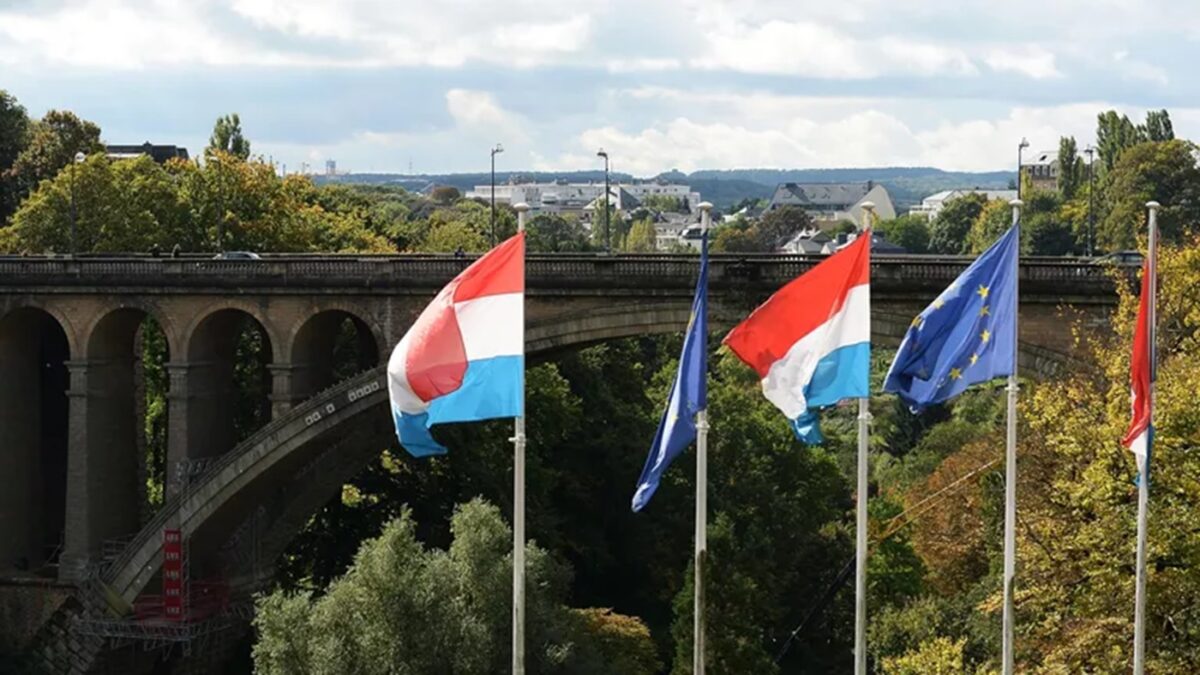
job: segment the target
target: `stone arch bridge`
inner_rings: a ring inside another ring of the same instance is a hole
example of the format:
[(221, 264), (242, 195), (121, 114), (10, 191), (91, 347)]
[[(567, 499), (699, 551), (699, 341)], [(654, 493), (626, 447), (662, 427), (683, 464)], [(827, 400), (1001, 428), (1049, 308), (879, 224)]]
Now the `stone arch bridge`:
[[(372, 459), (375, 438), (390, 433), (383, 366), (388, 352), (435, 292), (470, 261), (448, 256), (270, 256), (250, 261), (146, 257), (0, 258), (0, 477), (0, 576), (18, 575), (56, 561), (59, 579), (79, 586), (78, 597), (104, 587), (109, 605), (130, 606), (160, 575), (162, 529), (181, 528), (197, 566), (233, 580), (264, 576), (255, 559), (273, 561), (311, 514)], [(696, 256), (654, 255), (597, 256), (532, 254), (527, 261), (527, 345), (531, 358), (616, 338), (681, 331), (686, 324), (697, 267)], [(1026, 259), (1021, 263), (1021, 364), (1027, 375), (1048, 376), (1073, 361), (1072, 322), (1103, 331), (1117, 298), (1111, 269), (1065, 259)], [(159, 324), (168, 355), (167, 465), (194, 472), (156, 514), (139, 513), (137, 339), (147, 317)], [(873, 342), (895, 346), (914, 316), (970, 262), (962, 258), (898, 257), (873, 261)], [(711, 322), (719, 330), (730, 326), (777, 288), (815, 264), (815, 259), (800, 256), (714, 255), (710, 273)], [(242, 443), (234, 443), (232, 391), (238, 333), (249, 324), (260, 334), (267, 359), (266, 425)], [(352, 327), (361, 374), (335, 382), (333, 333)], [(76, 671), (93, 666), (103, 644), (85, 641), (70, 650)], [(96, 598), (82, 597), (60, 610), (86, 617)], [(240, 553), (251, 528), (255, 557)]]

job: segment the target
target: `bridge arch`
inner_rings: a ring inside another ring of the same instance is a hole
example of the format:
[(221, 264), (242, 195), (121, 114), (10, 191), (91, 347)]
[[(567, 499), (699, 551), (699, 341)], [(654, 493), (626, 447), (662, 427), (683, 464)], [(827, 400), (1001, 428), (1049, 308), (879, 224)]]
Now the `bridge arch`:
[(69, 412), (68, 393), (72, 348), (69, 326), (48, 310), (23, 305), (0, 316), (0, 413), (0, 475), (5, 476), (6, 486), (0, 493), (0, 570), (21, 573), (36, 572), (48, 563), (56, 560), (66, 527), (66, 491)]
[(365, 320), (350, 307), (337, 306), (315, 308), (300, 319), (288, 334), (290, 339), (285, 360), (288, 371), (286, 394), (290, 404), (297, 403), (350, 376), (378, 365), (381, 359), (383, 341), (377, 328)]
[[(69, 516), (66, 538), (66, 556), (70, 564), (64, 570), (64, 577), (78, 576), (81, 566), (98, 555), (104, 541), (126, 537), (137, 532), (147, 501), (147, 476), (161, 487), (166, 475), (166, 452), (159, 453), (156, 460), (148, 460), (146, 431), (147, 414), (152, 414), (147, 403), (147, 388), (157, 372), (163, 390), (166, 386), (164, 367), (170, 362), (172, 333), (161, 312), (151, 305), (125, 304), (104, 308), (88, 324), (82, 338), (85, 349), (73, 366), (72, 471), (67, 493)], [(169, 410), (163, 410), (155, 420), (165, 446)]]
[(169, 467), (177, 466), (181, 462), (219, 455), (235, 446), (240, 431), (261, 426), (271, 418), (270, 395), (272, 388), (270, 365), (279, 362), (281, 349), (278, 331), (251, 307), (239, 303), (214, 307), (197, 317), (184, 334), (184, 352), (171, 366), (171, 396), (172, 414)]

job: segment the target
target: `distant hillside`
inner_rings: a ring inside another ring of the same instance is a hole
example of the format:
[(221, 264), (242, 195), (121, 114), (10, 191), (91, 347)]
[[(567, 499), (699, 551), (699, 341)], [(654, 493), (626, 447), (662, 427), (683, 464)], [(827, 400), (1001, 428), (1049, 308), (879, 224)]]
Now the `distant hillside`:
[[(777, 184), (784, 182), (856, 182), (875, 180), (887, 188), (898, 211), (903, 212), (926, 196), (944, 190), (963, 188), (1004, 189), (1015, 179), (1015, 172), (950, 172), (928, 167), (886, 167), (880, 168), (828, 169), (765, 169), (699, 170), (688, 175), (674, 170), (654, 177), (687, 184), (722, 211), (744, 199), (769, 198)], [(329, 182), (397, 185), (409, 190), (420, 191), (431, 185), (450, 185), (464, 192), (476, 186), (489, 184), (490, 173), (475, 173), (403, 175), (399, 174), (348, 174), (335, 177), (315, 176), (317, 183)], [(496, 172), (496, 182), (501, 185), (512, 178), (542, 182), (561, 180), (572, 182), (599, 182), (604, 180), (603, 171), (590, 170), (570, 172)], [(615, 182), (635, 180), (630, 174), (612, 173), (609, 179)]]

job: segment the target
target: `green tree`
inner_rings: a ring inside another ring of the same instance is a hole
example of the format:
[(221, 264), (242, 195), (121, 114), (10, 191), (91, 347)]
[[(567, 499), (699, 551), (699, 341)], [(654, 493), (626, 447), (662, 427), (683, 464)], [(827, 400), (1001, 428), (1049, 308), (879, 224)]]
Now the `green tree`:
[[(378, 539), (364, 543), (351, 569), (320, 598), (278, 591), (259, 600), (255, 621), (259, 636), (253, 652), (256, 672), (266, 675), (290, 673), (485, 673), (503, 672), (509, 666), (511, 625), (511, 531), (503, 522), (498, 509), (478, 499), (457, 508), (451, 522), (452, 540), (447, 551), (426, 548), (416, 538), (416, 525), (407, 510), (386, 526)], [(526, 547), (527, 663), (532, 672), (604, 673), (615, 663), (634, 675), (650, 675), (659, 669), (647, 631), (636, 620), (602, 611), (580, 612), (566, 608), (568, 571), (532, 542)]]
[(539, 214), (527, 222), (527, 247), (529, 251), (546, 252), (582, 252), (591, 250), (588, 234), (576, 218), (563, 216), (558, 214)]
[(983, 194), (970, 193), (949, 201), (930, 225), (930, 252), (942, 254), (960, 254), (969, 252), (971, 247), (968, 236), (983, 210), (987, 200)]
[(115, 162), (98, 153), (41, 184), (13, 215), (11, 231), (2, 245), (9, 250), (39, 253), (70, 250), (70, 223), (73, 203), (81, 251), (125, 251), (170, 250), (175, 246), (191, 251), (211, 250), (217, 246), (217, 231), (222, 231), (226, 249), (261, 251), (343, 251), (384, 252), (394, 250), (385, 238), (371, 232), (353, 213), (326, 212), (319, 204), (318, 192), (307, 177), (291, 176), (281, 180), (269, 165), (259, 162), (245, 162), (221, 152), (212, 152), (204, 166), (175, 160), (162, 167), (145, 156)]
[(251, 151), (250, 141), (244, 137), (240, 122), (240, 118), (237, 112), (219, 117), (216, 121), (205, 153), (220, 152), (229, 154), (243, 160), (248, 159)]
[(1096, 136), (1097, 140), (1097, 149), (1100, 155), (1102, 174), (1112, 169), (1125, 150), (1145, 140), (1144, 132), (1135, 125), (1127, 116), (1118, 114), (1116, 111), (1111, 110), (1099, 113)]
[(1107, 250), (1133, 249), (1138, 240), (1138, 233), (1144, 231), (1146, 201), (1155, 200), (1162, 204), (1159, 221), (1164, 242), (1190, 241), (1192, 234), (1200, 230), (1200, 173), (1196, 161), (1197, 147), (1189, 141), (1172, 140), (1163, 142), (1139, 144), (1126, 150), (1107, 176), (1105, 196), (1107, 214), (1097, 226), (1097, 240), (1100, 247)]
[(813, 221), (810, 215), (802, 208), (794, 206), (784, 206), (766, 212), (760, 217), (755, 225), (755, 230), (759, 243), (760, 250), (767, 251), (774, 251), (783, 245), (796, 233), (812, 227)]
[(452, 186), (436, 186), (431, 192), (431, 197), (435, 203), (443, 205), (449, 205), (454, 203), (461, 199), (461, 192), (456, 188)]
[(1058, 190), (1064, 200), (1069, 200), (1075, 197), (1085, 176), (1085, 166), (1078, 154), (1077, 146), (1074, 137), (1061, 137), (1060, 142), (1058, 156), (1059, 167)]
[(17, 99), (0, 88), (0, 227), (6, 224), (9, 217), (16, 209), (22, 196), (15, 176), (11, 172), (17, 158), (28, 144), (30, 123), (24, 107), (20, 105)]
[(19, 190), (26, 195), (43, 181), (54, 177), (65, 167), (75, 162), (77, 153), (88, 155), (102, 151), (104, 146), (100, 143), (100, 128), (92, 122), (81, 119), (69, 111), (50, 110), (41, 120), (34, 123), (29, 131), (28, 143), (15, 159), (10, 170)]
[[(852, 452), (852, 420), (826, 420), (827, 447), (801, 448), (776, 408), (763, 398), (756, 373), (725, 351), (716, 357), (707, 397), (712, 418), (722, 420), (721, 432), (710, 436), (710, 472), (723, 478), (710, 486), (711, 523), (709, 537), (707, 601), (709, 662), (716, 673), (829, 672), (838, 670), (844, 655), (846, 635), (815, 630), (799, 637), (781, 663), (774, 662), (781, 642), (801, 619), (794, 598), (818, 598), (837, 573), (851, 550), (849, 539), (836, 525), (850, 505), (848, 488), (832, 454), (840, 447)], [(675, 657), (673, 673), (688, 672), (691, 661), (692, 598), (689, 572), (675, 602)], [(669, 481), (691, 486), (691, 474), (686, 468), (671, 471)], [(662, 372), (663, 394), (652, 399), (665, 400), (665, 386), (673, 372), (673, 363)], [(661, 490), (649, 510), (668, 508)]]
[(923, 254), (929, 252), (930, 238), (930, 228), (928, 218), (918, 214), (909, 214), (890, 220), (880, 221), (873, 228), (888, 241), (903, 247), (910, 253), (917, 254)]
[(964, 667), (963, 656), (964, 640), (954, 641), (944, 637), (938, 637), (921, 644), (916, 648), (902, 656), (885, 659), (882, 665), (883, 675), (963, 675), (968, 672)]
[[(1109, 331), (1088, 330), (1082, 345), (1095, 367), (1036, 385), (1023, 408), (1028, 430), (1021, 441), (1022, 475), (1018, 497), (1023, 514), (1018, 536), (1018, 554), (1023, 570), (1018, 592), (1025, 631), (1021, 671), (1037, 673), (1077, 672), (1126, 673), (1131, 660), (1134, 546), (1137, 484), (1134, 458), (1119, 442), (1129, 423), (1129, 348), (1139, 298), (1128, 284), (1119, 284), (1121, 299)], [(1191, 572), (1200, 562), (1193, 529), (1200, 498), (1194, 480), (1200, 459), (1195, 450), (1200, 434), (1200, 417), (1195, 414), (1195, 383), (1200, 380), (1200, 299), (1194, 290), (1200, 282), (1200, 247), (1193, 240), (1179, 247), (1164, 246), (1159, 259), (1159, 351), (1153, 463), (1162, 469), (1152, 475), (1148, 564), (1147, 672), (1190, 673), (1200, 661), (1200, 634), (1192, 618), (1200, 601), (1200, 578)]]
[(1164, 109), (1156, 111), (1148, 111), (1146, 117), (1146, 121), (1144, 126), (1145, 130), (1146, 139), (1153, 142), (1163, 142), (1176, 139), (1168, 111)]
[(656, 250), (656, 232), (653, 223), (647, 219), (643, 219), (634, 221), (625, 242), (624, 250), (635, 252), (652, 252)]

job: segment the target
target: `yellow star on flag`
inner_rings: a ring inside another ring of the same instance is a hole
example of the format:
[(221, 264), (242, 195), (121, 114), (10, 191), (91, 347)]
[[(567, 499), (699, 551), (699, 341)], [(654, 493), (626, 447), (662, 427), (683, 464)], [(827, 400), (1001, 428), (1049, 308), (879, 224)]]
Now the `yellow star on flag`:
[(970, 363), (971, 365), (975, 365), (979, 359), (979, 355), (976, 353), (970, 357)]
[(990, 310), (988, 305), (983, 305), (980, 310), (979, 313), (980, 316), (990, 316)]
[(981, 298), (986, 299), (989, 294), (989, 288), (984, 285), (980, 285), (976, 292)]
[(962, 373), (960, 369), (956, 368), (952, 368), (949, 372), (949, 375), (952, 380), (956, 380), (962, 378)]
[(933, 309), (939, 309), (944, 306), (944, 302), (940, 296), (932, 303)]
[(990, 340), (991, 334), (986, 328), (981, 334), (981, 338), (982, 342), (986, 343)]
[(922, 322), (922, 317), (918, 315), (913, 319), (911, 323), (911, 327), (919, 328)]

